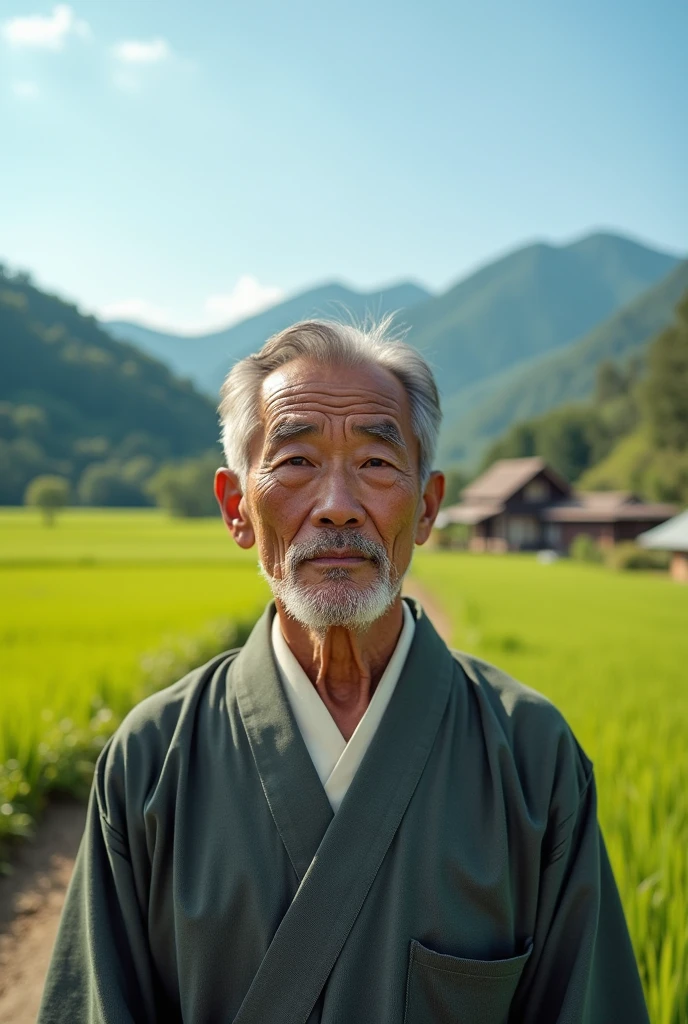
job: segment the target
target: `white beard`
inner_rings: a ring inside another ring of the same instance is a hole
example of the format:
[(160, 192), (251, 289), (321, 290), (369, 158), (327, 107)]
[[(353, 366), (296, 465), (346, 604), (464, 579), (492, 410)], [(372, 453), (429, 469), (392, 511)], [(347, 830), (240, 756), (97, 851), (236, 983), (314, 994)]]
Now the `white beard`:
[[(384, 614), (399, 594), (403, 578), (397, 572), (383, 547), (349, 531), (323, 530), (314, 542), (292, 546), (287, 553), (282, 578), (271, 577), (261, 564), (261, 572), (270, 586), (274, 597), (282, 604), (287, 614), (317, 634), (324, 635), (331, 627), (338, 626), (358, 631), (364, 630)], [(332, 567), (323, 571), (322, 582), (306, 584), (298, 578), (298, 568), (304, 561), (337, 547), (353, 548), (373, 561), (378, 571), (378, 578), (365, 586), (354, 582), (352, 571), (345, 567)]]

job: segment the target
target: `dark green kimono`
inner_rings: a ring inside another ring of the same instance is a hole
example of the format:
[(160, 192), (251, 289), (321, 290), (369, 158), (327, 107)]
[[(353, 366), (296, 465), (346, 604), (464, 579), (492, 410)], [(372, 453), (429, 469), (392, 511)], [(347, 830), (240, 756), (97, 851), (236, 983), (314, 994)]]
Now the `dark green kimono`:
[(275, 605), (270, 605), (241, 651), (222, 655), (134, 709), (99, 758), (85, 833), (65, 908), (42, 1003), (39, 1022), (297, 1024), (506, 1024), (646, 1024), (648, 1019), (631, 943), (597, 819), (594, 769), (559, 712), (545, 698), (481, 661), (449, 651), (417, 604), (411, 603), (417, 621), (412, 648), (390, 703), (337, 815), (333, 814), (281, 687), (271, 651), (270, 627)]

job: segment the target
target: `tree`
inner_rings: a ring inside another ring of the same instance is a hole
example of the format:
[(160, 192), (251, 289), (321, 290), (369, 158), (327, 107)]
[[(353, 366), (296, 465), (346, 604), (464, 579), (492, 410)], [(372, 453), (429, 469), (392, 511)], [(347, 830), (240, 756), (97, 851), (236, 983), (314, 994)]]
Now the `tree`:
[(27, 488), (25, 496), (25, 505), (37, 507), (41, 510), (46, 525), (53, 525), (56, 513), (69, 503), (70, 491), (70, 484), (66, 478), (55, 475), (42, 475), (33, 479)]
[(459, 503), (461, 499), (461, 493), (468, 484), (470, 479), (469, 475), (461, 470), (456, 468), (450, 468), (445, 471), (445, 492), (442, 504), (444, 508)]
[(620, 396), (627, 392), (627, 378), (621, 366), (610, 360), (605, 360), (597, 366), (596, 374), (595, 401), (601, 403)]
[(688, 293), (678, 305), (675, 323), (658, 335), (651, 345), (648, 354), (648, 373), (643, 391), (644, 409), (652, 443), (659, 449), (669, 448), (680, 452), (688, 449)]
[(164, 464), (149, 482), (146, 490), (152, 495), (157, 505), (168, 510), (173, 516), (190, 517), (210, 516), (219, 512), (214, 496), (213, 488), (214, 474), (220, 462), (219, 454), (212, 450), (204, 456), (179, 462)]
[(132, 473), (128, 464), (113, 460), (90, 464), (84, 471), (79, 481), (78, 490), (79, 499), (82, 504), (97, 507), (140, 507), (150, 503), (143, 489), (141, 480), (136, 472)]

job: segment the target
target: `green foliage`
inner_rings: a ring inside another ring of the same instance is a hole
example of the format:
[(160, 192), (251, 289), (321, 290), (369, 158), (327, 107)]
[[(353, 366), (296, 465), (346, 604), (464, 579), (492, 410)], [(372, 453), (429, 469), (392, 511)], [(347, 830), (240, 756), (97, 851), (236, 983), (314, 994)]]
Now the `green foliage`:
[(676, 451), (672, 449), (654, 449), (645, 430), (641, 429), (622, 439), (608, 456), (585, 473), (577, 483), (582, 490), (630, 490), (652, 501), (669, 502), (683, 506), (688, 505), (688, 451)]
[(584, 490), (630, 490), (649, 500), (688, 504), (688, 291), (679, 305), (675, 324), (662, 332), (650, 343), (647, 354), (647, 375), (642, 377), (643, 364), (634, 359), (624, 364), (602, 363), (598, 370), (595, 399), (591, 402), (561, 407), (534, 419), (517, 424), (487, 450), (484, 466), (498, 458), (540, 455), (557, 470)]
[(669, 567), (671, 555), (667, 552), (642, 548), (633, 542), (622, 542), (609, 549), (605, 554), (605, 562), (607, 566), (617, 571), (640, 570), (659, 570), (666, 571)]
[(651, 441), (656, 449), (672, 449), (677, 452), (688, 451), (688, 293), (687, 291), (677, 309), (675, 322), (658, 336), (650, 347), (648, 358), (648, 372), (643, 391), (645, 417)]
[(598, 563), (603, 560), (603, 556), (599, 546), (592, 536), (586, 533), (581, 533), (576, 536), (572, 542), (569, 549), (569, 556), (575, 561)]
[(190, 382), (177, 379), (161, 364), (105, 333), (92, 317), (82, 316), (76, 308), (35, 288), (24, 274), (11, 276), (5, 270), (0, 277), (0, 504), (20, 504), (28, 483), (38, 474), (57, 474), (67, 477), (74, 488), (88, 464), (114, 458), (124, 462), (145, 454), (157, 465), (165, 459), (194, 455), (208, 448), (216, 438), (216, 417), (212, 403), (195, 391)]
[(652, 452), (642, 477), (641, 492), (654, 500), (677, 503), (682, 506), (688, 506), (688, 449), (678, 451), (670, 448), (664, 448)]
[[(532, 420), (518, 424), (511, 428), (503, 438), (493, 444), (486, 453), (483, 463), (483, 469), (499, 458), (509, 458), (539, 455), (550, 465), (568, 480), (574, 481), (593, 463), (597, 461), (611, 449), (614, 441), (616, 428), (603, 406), (580, 404), (561, 407)], [(623, 421), (633, 420), (629, 410)]]
[(147, 490), (154, 497), (156, 505), (167, 510), (174, 516), (191, 517), (209, 516), (218, 514), (218, 508), (213, 489), (214, 477), (221, 459), (218, 453), (211, 451), (199, 458), (175, 463), (165, 464), (148, 483)]
[(52, 525), (57, 511), (63, 508), (68, 504), (70, 495), (70, 482), (61, 476), (45, 475), (34, 478), (28, 487), (25, 496), (25, 505), (34, 506), (41, 510), (46, 525)]
[(3, 655), (0, 731), (0, 808), (0, 841), (28, 833), (47, 795), (58, 790), (83, 795), (89, 783), (94, 762), (105, 740), (134, 702), (222, 650), (239, 645), (269, 594), (255, 569), (255, 555), (235, 548), (219, 518), (190, 522), (170, 519), (153, 509), (132, 512), (65, 510), (59, 531), (44, 530), (35, 509), (0, 510), (0, 557), (4, 581), (0, 593), (0, 645)]
[(535, 359), (517, 362), (513, 368), (500, 370), (472, 385), (465, 385), (445, 400), (445, 422), (440, 443), (440, 459), (475, 465), (490, 442), (504, 434), (513, 424), (537, 417), (554, 408), (592, 398), (595, 392), (597, 367), (606, 360), (626, 364), (638, 357), (643, 358), (651, 339), (671, 323), (675, 306), (688, 287), (688, 261), (683, 261), (663, 279), (575, 341), (556, 351), (549, 351)]
[(433, 531), (433, 540), (435, 545), (440, 549), (446, 550), (453, 549), (467, 549), (470, 538), (470, 527), (461, 523), (450, 523), (442, 529)]
[(652, 450), (645, 433), (641, 428), (620, 440), (607, 457), (586, 471), (577, 483), (580, 490), (630, 490), (639, 494), (643, 493), (643, 483), (645, 471), (652, 459)]
[(442, 507), (447, 507), (459, 503), (461, 499), (462, 492), (469, 482), (470, 478), (469, 474), (461, 470), (454, 468), (450, 468), (445, 471), (445, 492), (442, 504)]
[[(40, 737), (34, 755), (27, 764), (13, 757), (0, 766), (0, 872), (6, 867), (12, 840), (31, 837), (35, 822), (49, 795), (63, 793), (85, 800), (88, 794), (96, 761), (107, 739), (120, 723), (122, 715), (106, 705), (103, 697), (95, 693), (91, 700), (90, 712), (85, 725), (77, 726), (69, 717), (57, 721), (50, 707), (42, 711)], [(244, 644), (254, 623), (247, 620), (210, 622), (196, 637), (176, 637), (169, 645), (142, 656), (136, 676), (131, 680), (131, 704), (173, 683), (217, 654)]]
[(98, 507), (137, 507), (151, 504), (144, 489), (145, 482), (153, 467), (153, 459), (143, 456), (125, 463), (118, 460), (91, 463), (82, 474), (78, 487), (78, 495), (81, 504)]
[(638, 354), (628, 360), (626, 364), (617, 363), (607, 358), (597, 366), (595, 383), (594, 400), (596, 404), (608, 403), (615, 399), (627, 396), (632, 392), (642, 374), (643, 360)]

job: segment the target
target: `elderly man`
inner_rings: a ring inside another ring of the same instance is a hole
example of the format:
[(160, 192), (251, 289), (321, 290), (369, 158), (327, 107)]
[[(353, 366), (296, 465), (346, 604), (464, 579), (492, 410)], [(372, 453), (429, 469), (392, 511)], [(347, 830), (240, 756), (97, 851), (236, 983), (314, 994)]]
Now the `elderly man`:
[(385, 325), (368, 331), (314, 320), (285, 330), (232, 369), (223, 387), (221, 411), (227, 468), (217, 471), (216, 493), (228, 531), (242, 548), (255, 546), (274, 597), (243, 649), (222, 655), (134, 709), (103, 752), (97, 767), (87, 824), (46, 987), (41, 1022), (236, 1022), (240, 1024), (555, 1024), (647, 1024), (647, 1014), (629, 936), (597, 818), (594, 768), (556, 708), (540, 695), (478, 659), (448, 650), (417, 603), (401, 599), (400, 587), (415, 545), (426, 542), (443, 496), (443, 476), (430, 470), (440, 419), (437, 391), (429, 368), (414, 349), (386, 337)]

